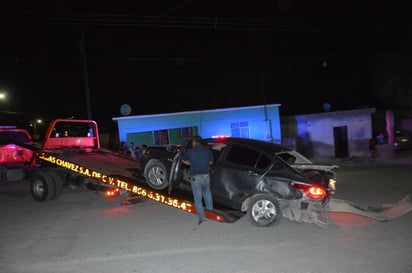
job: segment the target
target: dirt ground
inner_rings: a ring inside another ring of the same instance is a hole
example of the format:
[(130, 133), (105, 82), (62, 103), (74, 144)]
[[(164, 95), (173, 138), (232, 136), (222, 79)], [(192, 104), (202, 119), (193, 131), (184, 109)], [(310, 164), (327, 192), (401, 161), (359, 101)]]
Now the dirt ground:
[[(412, 273), (412, 212), (389, 222), (379, 222), (357, 217), (345, 217), (325, 228), (313, 224), (297, 223), (283, 218), (279, 225), (267, 228), (252, 226), (245, 217), (231, 224), (217, 222), (210, 220), (198, 227), (195, 215), (148, 200), (134, 205), (120, 205), (122, 198), (110, 199), (86, 189), (68, 190), (57, 200), (46, 203), (35, 202), (30, 196), (27, 182), (0, 185), (0, 272), (14, 273), (21, 272), (39, 273), (88, 272), (92, 273), (133, 272), (203, 272), (240, 273), (244, 272), (333, 273), (354, 272), (369, 273)], [(336, 198), (349, 200), (363, 206), (395, 202), (412, 192), (412, 160), (402, 158), (390, 161), (356, 164), (343, 164), (337, 172), (337, 185)]]

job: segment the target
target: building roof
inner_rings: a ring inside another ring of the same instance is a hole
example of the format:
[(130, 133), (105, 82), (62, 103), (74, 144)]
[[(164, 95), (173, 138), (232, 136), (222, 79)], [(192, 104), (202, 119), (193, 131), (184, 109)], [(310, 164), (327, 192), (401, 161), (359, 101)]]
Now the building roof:
[(376, 109), (374, 108), (365, 108), (361, 109), (357, 109), (338, 111), (324, 112), (311, 114), (297, 115), (293, 116), (301, 120), (305, 120), (323, 118), (333, 117), (344, 116), (363, 115), (367, 114), (369, 115), (375, 113)]
[(282, 105), (280, 104), (268, 104), (266, 105), (242, 106), (242, 107), (221, 108), (217, 109), (200, 110), (192, 111), (177, 112), (169, 113), (153, 114), (145, 115), (134, 115), (117, 117), (113, 117), (112, 120), (116, 121), (120, 120), (131, 119), (136, 119), (149, 118), (167, 116), (183, 115), (190, 114), (199, 114), (203, 113), (222, 112), (233, 111), (246, 110), (259, 108), (268, 107), (279, 107)]

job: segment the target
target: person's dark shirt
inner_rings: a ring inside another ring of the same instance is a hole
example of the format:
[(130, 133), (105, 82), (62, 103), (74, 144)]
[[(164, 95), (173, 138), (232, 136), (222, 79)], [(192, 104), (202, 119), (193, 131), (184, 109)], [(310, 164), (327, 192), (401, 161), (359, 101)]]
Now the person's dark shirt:
[(213, 155), (211, 151), (200, 144), (197, 144), (197, 145), (188, 150), (183, 156), (182, 160), (186, 160), (190, 162), (190, 172), (192, 175), (201, 174), (208, 174), (210, 170), (210, 164), (213, 160)]

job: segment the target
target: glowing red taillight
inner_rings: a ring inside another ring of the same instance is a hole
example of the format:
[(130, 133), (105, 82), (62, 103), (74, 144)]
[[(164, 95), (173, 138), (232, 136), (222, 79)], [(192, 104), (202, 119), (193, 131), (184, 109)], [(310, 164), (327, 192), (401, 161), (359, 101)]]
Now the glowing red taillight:
[(302, 184), (298, 183), (294, 183), (293, 186), (295, 188), (301, 190), (310, 198), (316, 200), (320, 200), (327, 196), (326, 190), (323, 187), (315, 185)]
[(313, 186), (309, 188), (308, 195), (310, 198), (317, 199), (321, 199), (325, 197), (326, 196), (326, 192), (324, 188), (317, 186)]
[(111, 189), (106, 191), (106, 197), (111, 198), (119, 196), (119, 189), (117, 188), (115, 189)]
[(224, 135), (215, 135), (213, 136), (212, 137), (212, 138), (217, 139), (224, 140), (222, 139), (226, 139), (230, 136)]

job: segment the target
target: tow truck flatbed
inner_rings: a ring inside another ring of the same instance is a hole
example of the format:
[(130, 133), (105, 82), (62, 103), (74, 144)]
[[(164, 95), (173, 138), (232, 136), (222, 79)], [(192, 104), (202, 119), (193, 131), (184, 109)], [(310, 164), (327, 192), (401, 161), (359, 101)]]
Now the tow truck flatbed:
[[(140, 171), (138, 162), (118, 155), (112, 152), (103, 150), (97, 150), (69, 149), (66, 148), (62, 149), (55, 149), (48, 152), (42, 152), (37, 156), (41, 160), (94, 180), (119, 189), (124, 190), (134, 195), (143, 197), (193, 214), (197, 212), (191, 195), (183, 191), (175, 191), (173, 195), (168, 194), (165, 190), (161, 191), (154, 190), (148, 187)], [(205, 210), (207, 218), (220, 222), (231, 223), (239, 219), (244, 214), (238, 212), (222, 209), (211, 210)]]

